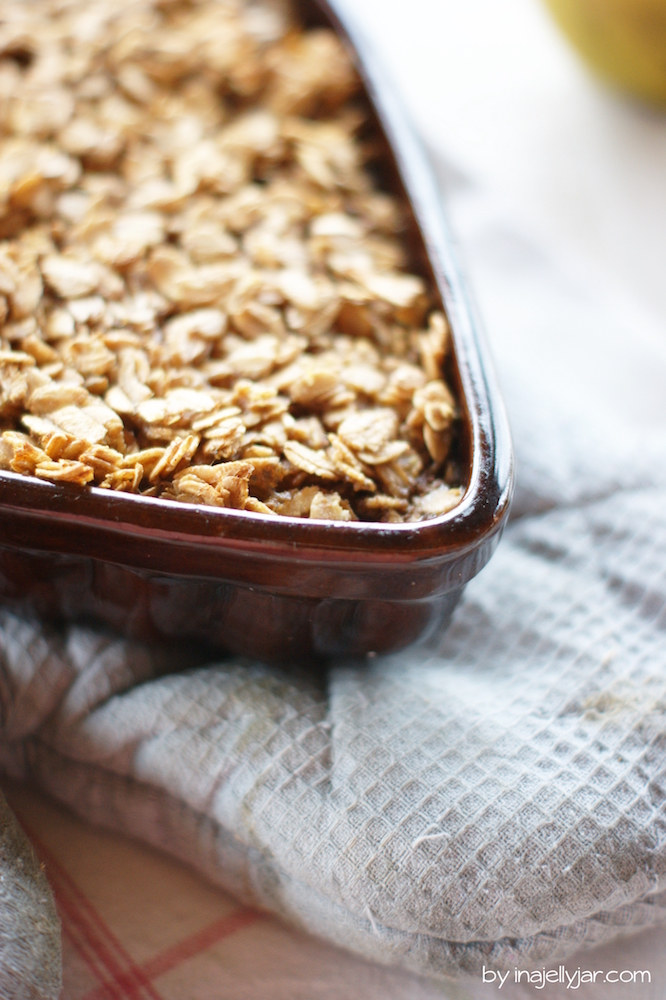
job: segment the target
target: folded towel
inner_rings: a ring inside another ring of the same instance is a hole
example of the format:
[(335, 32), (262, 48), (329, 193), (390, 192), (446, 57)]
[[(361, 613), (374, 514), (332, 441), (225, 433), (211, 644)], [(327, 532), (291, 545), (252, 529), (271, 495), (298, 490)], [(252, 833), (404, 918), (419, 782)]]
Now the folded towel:
[(236, 895), (364, 955), (432, 975), (457, 975), (561, 960), (579, 949), (666, 919), (666, 675), (663, 638), (666, 625), (666, 414), (659, 408), (666, 377), (666, 351), (645, 322), (639, 335), (608, 302), (587, 297), (575, 280), (534, 250), (528, 239), (487, 218), (481, 226), (466, 225), (466, 248), (482, 297), (514, 430), (518, 460), (517, 514), (492, 562), (468, 588), (448, 633), (426, 647), (371, 661), (338, 663), (324, 675), (283, 671), (233, 659), (183, 670), (179, 655), (77, 627), (58, 633), (4, 612), (0, 618), (0, 766), (15, 777), (29, 777), (87, 819), (144, 839), (184, 860)]

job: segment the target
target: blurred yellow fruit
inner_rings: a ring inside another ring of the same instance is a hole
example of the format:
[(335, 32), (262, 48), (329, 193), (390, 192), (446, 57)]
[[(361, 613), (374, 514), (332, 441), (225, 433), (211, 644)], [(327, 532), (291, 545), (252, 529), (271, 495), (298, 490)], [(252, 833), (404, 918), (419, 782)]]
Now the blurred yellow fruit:
[(604, 77), (636, 95), (661, 104), (666, 104), (666, 0), (545, 0), (557, 21), (589, 64)]

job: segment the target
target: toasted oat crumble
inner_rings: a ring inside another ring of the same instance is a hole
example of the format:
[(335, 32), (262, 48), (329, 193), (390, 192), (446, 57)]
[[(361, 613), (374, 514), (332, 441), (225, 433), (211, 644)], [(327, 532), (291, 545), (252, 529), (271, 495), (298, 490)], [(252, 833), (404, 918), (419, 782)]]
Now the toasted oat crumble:
[(418, 521), (445, 513), (461, 500), (460, 471), (451, 457), (458, 409), (443, 373), (451, 333), (423, 278), (407, 272), (400, 205), (373, 178), (357, 76), (340, 41), (327, 29), (301, 30), (282, 4), (221, 0), (3, 0), (0, 20), (0, 467), (40, 479), (274, 515), (337, 520)]

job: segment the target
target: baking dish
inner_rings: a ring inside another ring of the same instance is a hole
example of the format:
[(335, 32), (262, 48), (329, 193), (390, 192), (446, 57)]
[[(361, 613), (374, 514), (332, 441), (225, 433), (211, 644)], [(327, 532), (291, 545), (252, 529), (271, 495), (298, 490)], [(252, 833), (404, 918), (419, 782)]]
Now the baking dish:
[(376, 141), (381, 143), (383, 182), (409, 206), (408, 248), (413, 261), (440, 295), (451, 326), (454, 348), (446, 375), (458, 396), (463, 417), (458, 456), (466, 478), (463, 501), (447, 515), (416, 523), (329, 522), (262, 515), (44, 482), (7, 472), (0, 473), (0, 596), (7, 605), (54, 620), (89, 620), (109, 624), (128, 635), (145, 640), (168, 638), (202, 640), (229, 651), (276, 660), (392, 651), (427, 636), (445, 625), (466, 582), (486, 564), (498, 541), (509, 508), (513, 471), (509, 432), (481, 335), (456, 265), (433, 178), (423, 154), (367, 45), (360, 39), (341, 3), (305, 0), (296, 5), (305, 25), (331, 25), (349, 46), (365, 86)]

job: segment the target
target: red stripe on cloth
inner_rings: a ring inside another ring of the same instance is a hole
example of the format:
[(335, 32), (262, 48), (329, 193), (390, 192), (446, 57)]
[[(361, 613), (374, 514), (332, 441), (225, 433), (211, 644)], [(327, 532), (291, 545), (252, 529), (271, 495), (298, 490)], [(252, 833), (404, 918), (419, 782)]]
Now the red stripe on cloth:
[(241, 909), (212, 923), (198, 932), (188, 937), (151, 959), (142, 966), (143, 970), (151, 979), (155, 979), (189, 959), (194, 957), (229, 936), (264, 919), (264, 915), (249, 909)]
[[(65, 908), (61, 897), (57, 896), (54, 889), (58, 911), (62, 922), (62, 933), (71, 943), (95, 977), (98, 982), (104, 984), (105, 970), (98, 961), (94, 950), (89, 947), (84, 937), (80, 935), (74, 922), (69, 914), (65, 914)], [(100, 991), (100, 1000), (123, 1000), (117, 989), (108, 985), (103, 985)]]
[(107, 975), (111, 979), (95, 990), (97, 996), (111, 1000), (162, 1000), (149, 978), (132, 959), (74, 881), (49, 850), (19, 816), (21, 824), (46, 866), (48, 878), (52, 886), (58, 907), (71, 932), (70, 938), (98, 978), (102, 981)]
[(99, 1000), (127, 1000), (127, 996), (118, 985), (108, 981), (107, 976), (108, 970), (105, 966), (104, 962), (99, 960), (99, 942), (79, 920), (77, 911), (59, 888), (57, 889), (51, 880), (57, 907), (62, 921), (63, 935), (67, 937), (101, 985), (96, 990), (99, 994)]
[[(155, 956), (141, 966), (142, 973), (152, 980), (170, 971), (189, 959), (195, 957), (225, 938), (265, 918), (264, 914), (248, 909), (240, 909), (235, 912), (214, 922)], [(105, 1000), (103, 990), (100, 986), (85, 994), (82, 1000)]]

